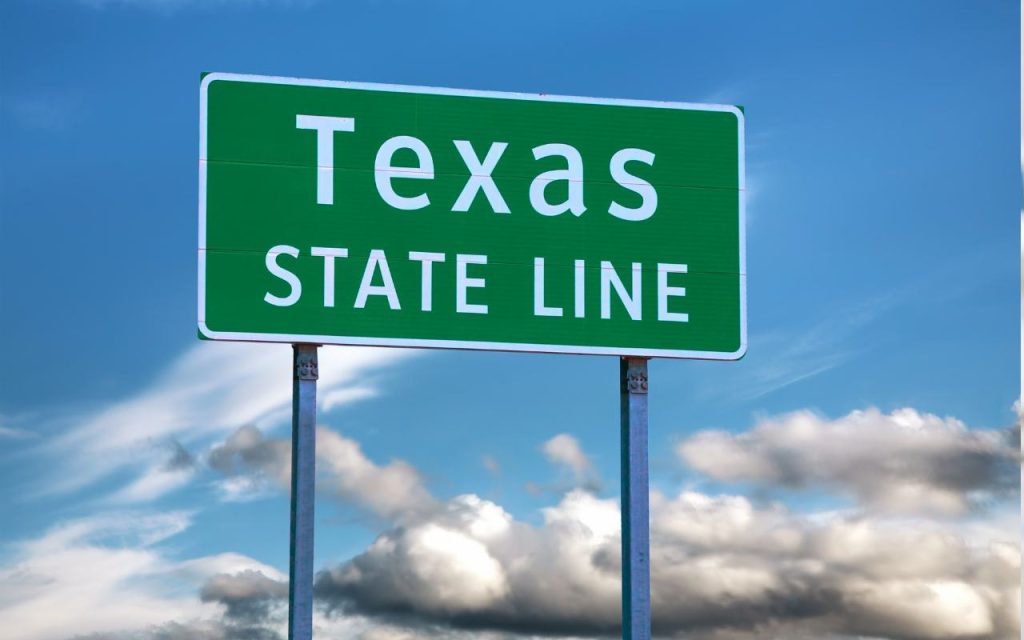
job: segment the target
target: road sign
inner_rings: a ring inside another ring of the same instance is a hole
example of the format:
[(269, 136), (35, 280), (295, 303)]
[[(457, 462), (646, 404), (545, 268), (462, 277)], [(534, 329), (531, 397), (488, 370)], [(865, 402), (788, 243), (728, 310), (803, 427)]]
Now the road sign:
[(737, 360), (746, 350), (744, 230), (744, 114), (733, 106), (583, 98), (321, 81), (213, 73), (201, 83), (198, 319), (200, 334), (207, 339), (455, 348)]

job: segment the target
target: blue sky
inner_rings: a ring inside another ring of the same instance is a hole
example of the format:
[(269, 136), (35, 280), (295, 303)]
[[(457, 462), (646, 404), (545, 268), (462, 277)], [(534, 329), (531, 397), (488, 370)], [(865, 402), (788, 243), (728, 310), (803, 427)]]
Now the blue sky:
[[(199, 73), (217, 71), (507, 91), (744, 105), (747, 127), (749, 352), (741, 362), (655, 361), (651, 363), (651, 466), (658, 549), (729, 565), (751, 557), (726, 531), (755, 540), (783, 529), (808, 542), (797, 551), (766, 548), (766, 555), (814, 558), (836, 574), (816, 590), (870, 594), (798, 619), (754, 612), (742, 628), (708, 622), (720, 608), (734, 621), (762, 606), (734, 604), (718, 591), (695, 595), (670, 559), (655, 580), (670, 612), (673, 597), (706, 603), (706, 609), (663, 616), (666, 635), (925, 638), (938, 627), (949, 637), (1016, 637), (1017, 619), (978, 593), (1019, 594), (1019, 582), (976, 577), (997, 562), (1019, 566), (1019, 551), (978, 552), (1019, 536), (1019, 496), (1001, 475), (1012, 448), (999, 438), (1016, 422), (1020, 387), (1020, 17), (1017, 2), (867, 2), (507, 3), (372, 1), (9, 0), (0, 9), (0, 339), (4, 356), (0, 394), (0, 502), (0, 576), (20, 593), (0, 588), (0, 620), (29, 638), (156, 638), (179, 626), (194, 638), (280, 629), (280, 573), (287, 574), (288, 505), (277, 456), (288, 433), (288, 348), (198, 343), (194, 325)], [(464, 636), (471, 617), (497, 638), (532, 633), (603, 634), (599, 615), (563, 601), (558, 611), (508, 609), (508, 595), (542, 582), (544, 562), (517, 578), (507, 561), (513, 545), (460, 529), (458, 514), (525, 528), (520, 554), (537, 559), (547, 547), (592, 559), (618, 534), (601, 529), (618, 497), (617, 362), (603, 357), (324, 348), (321, 383), (324, 474), (317, 521), (317, 564), (325, 593), (317, 624), (325, 637), (377, 639)], [(845, 564), (821, 550), (855, 522), (887, 540), (960, 540), (964, 567), (931, 566), (953, 552), (936, 550), (895, 577), (852, 560)], [(569, 586), (601, 603), (615, 581), (588, 564)], [(433, 531), (448, 531), (472, 566), (464, 572), (436, 546), (416, 547)], [(668, 524), (700, 521), (719, 522), (717, 543)], [(417, 575), (404, 601), (381, 600), (396, 575)], [(926, 622), (902, 591), (913, 578), (925, 586)], [(260, 616), (235, 616), (228, 592), (249, 594)], [(96, 616), (82, 590), (124, 602)], [(434, 595), (446, 582), (480, 587), (439, 603)], [(379, 537), (410, 553), (379, 558), (369, 546)], [(360, 567), (377, 582), (340, 578), (346, 568)], [(415, 564), (430, 551), (450, 575)], [(101, 585), (85, 567), (118, 567)], [(557, 524), (569, 521), (591, 534), (575, 539)], [(907, 607), (882, 615), (878, 602), (896, 599)], [(767, 582), (786, 571), (759, 565)], [(970, 614), (943, 619), (947, 606)]]

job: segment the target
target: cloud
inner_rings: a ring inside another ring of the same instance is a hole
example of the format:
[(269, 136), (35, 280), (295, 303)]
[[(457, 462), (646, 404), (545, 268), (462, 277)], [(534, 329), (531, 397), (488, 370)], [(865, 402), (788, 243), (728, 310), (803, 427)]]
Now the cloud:
[(693, 469), (720, 481), (751, 481), (763, 486), (793, 489), (825, 488), (847, 492), (871, 508), (894, 512), (959, 515), (996, 497), (1019, 490), (1019, 451), (1012, 446), (1006, 432), (970, 430), (960, 421), (902, 408), (888, 415), (869, 408), (832, 421), (807, 410), (761, 421), (750, 430), (737, 435), (721, 431), (704, 431), (683, 441), (677, 447), (678, 456)]
[(575, 486), (582, 487), (595, 492), (600, 490), (600, 482), (593, 465), (590, 459), (583, 451), (577, 439), (570, 435), (563, 433), (555, 436), (544, 443), (541, 450), (550, 462), (566, 467), (572, 473)]
[[(618, 576), (592, 563), (589, 557), (617, 534), (617, 512), (587, 493), (580, 491), (568, 495), (563, 509), (545, 511), (546, 528), (540, 531), (515, 520), (499, 506), (473, 495), (457, 496), (431, 517), (393, 529), (379, 537), (365, 552), (346, 564), (319, 574), (316, 594), (339, 607), (352, 606), (360, 613), (400, 615), (409, 613), (430, 621), (450, 620), (458, 627), (524, 631), (534, 625), (555, 631), (559, 621), (594, 614), (590, 630), (602, 621), (605, 632), (613, 629), (618, 611)], [(566, 519), (565, 511), (575, 514)]]
[(15, 428), (0, 426), (0, 439), (6, 438), (11, 439), (25, 439), (32, 436), (31, 432), (24, 430)]
[(172, 440), (164, 447), (159, 447), (161, 456), (130, 484), (126, 486), (111, 496), (110, 501), (115, 503), (128, 504), (147, 502), (183, 486), (191, 480), (197, 470), (197, 465), (193, 456), (177, 440)]
[(488, 455), (484, 455), (481, 459), (481, 464), (488, 473), (493, 476), (501, 476), (501, 464), (494, 456)]
[(191, 524), (191, 515), (182, 511), (162, 514), (122, 513), (80, 519), (55, 526), (41, 537), (17, 546), (12, 562), (0, 569), (0, 626), (7, 638), (41, 640), (65, 638), (77, 633), (112, 631), (192, 616), (203, 612), (190, 598), (175, 596), (160, 588), (159, 583), (170, 576), (174, 568), (152, 546), (186, 529)]
[[(962, 539), (943, 524), (882, 519), (861, 514), (834, 514), (823, 517), (805, 517), (778, 506), (756, 507), (745, 498), (684, 492), (671, 499), (656, 492), (652, 497), (652, 598), (656, 633), (698, 637), (822, 637), (860, 635), (908, 640), (948, 638), (1010, 638), (1018, 636), (1020, 553), (1011, 530), (1004, 532), (1006, 541)], [(619, 561), (618, 510), (616, 502), (578, 490), (567, 494), (558, 505), (544, 510), (541, 527), (517, 521), (496, 504), (471, 495), (456, 497), (428, 518), (398, 526), (380, 536), (367, 550), (350, 561), (318, 574), (316, 593), (331, 611), (376, 616), (382, 620), (417, 620), (424, 624), (449, 624), (455, 629), (570, 636), (615, 635), (619, 624)]]
[(226, 553), (177, 561), (169, 558), (165, 543), (193, 526), (195, 514), (189, 512), (115, 511), (58, 523), (38, 538), (14, 544), (0, 569), (0, 628), (9, 640), (65, 640), (72, 637), (127, 640), (139, 638), (227, 640), (231, 638), (280, 638), (274, 631), (273, 601), (287, 596), (287, 578), (274, 568), (237, 553)]
[[(712, 496), (686, 490), (674, 497), (652, 492), (652, 599), (656, 632), (695, 638), (811, 638), (867, 636), (907, 640), (1017, 637), (1020, 624), (1020, 552), (1015, 542), (1020, 519), (1016, 513), (975, 526), (961, 521), (895, 517), (874, 510), (799, 514), (780, 505), (758, 506), (740, 496)], [(403, 629), (438, 625), (459, 631), (568, 636), (614, 635), (618, 632), (621, 564), (618, 503), (577, 488), (544, 511), (540, 526), (515, 519), (499, 505), (471, 494), (455, 497), (432, 511), (406, 517), (351, 560), (320, 572), (315, 593), (329, 613), (370, 616)], [(903, 428), (921, 430), (946, 464), (975, 470), (978, 447), (946, 444), (989, 443), (988, 433), (967, 432), (961, 423), (905, 410), (886, 417)], [(550, 440), (544, 454), (572, 469), (585, 470), (585, 457), (577, 441), (567, 437)], [(877, 411), (853, 415), (878, 417)], [(971, 477), (991, 477), (982, 471)]]
[(384, 465), (376, 465), (363, 453), (359, 444), (328, 429), (321, 427), (317, 429), (317, 464), (329, 475), (324, 487), (345, 500), (362, 505), (383, 518), (394, 519), (413, 514), (428, 512), (436, 508), (436, 501), (424, 487), (422, 478), (416, 469), (403, 460), (392, 460)]
[[(713, 496), (687, 490), (672, 496), (652, 492), (652, 601), (656, 633), (696, 640), (751, 640), (768, 637), (803, 639), (874, 637), (895, 640), (1001, 640), (1018, 637), (1020, 624), (1019, 514), (1015, 510), (971, 521), (893, 517), (873, 510), (800, 514), (780, 505), (757, 505), (741, 496)], [(429, 495), (411, 466), (370, 461), (355, 442), (321, 428), (317, 438), (330, 443), (318, 457), (327, 473), (320, 490), (336, 491), (391, 520), (390, 527), (354, 559), (323, 569), (316, 577), (316, 627), (320, 636), (381, 640), (508, 638), (529, 635), (576, 637), (618, 634), (621, 571), (618, 503), (579, 488), (542, 510), (540, 523), (517, 519), (496, 503), (468, 493), (443, 502)], [(160, 548), (191, 525), (193, 513), (126, 512), (68, 522), (17, 548), (13, 562), (0, 569), (0, 628), (16, 630), (15, 639), (57, 640), (78, 633), (89, 640), (281, 639), (284, 626), (286, 577), (271, 567), (234, 553), (173, 562)], [(237, 475), (263, 469), (268, 482), (281, 484), (287, 444), (248, 427), (226, 439), (217, 465)], [(386, 498), (356, 494), (387, 485)], [(397, 499), (393, 493), (400, 488), (417, 499)]]
[(162, 625), (153, 626), (139, 630), (116, 632), (108, 632), (76, 636), (71, 640), (284, 640), (284, 634), (274, 629), (260, 626), (250, 627), (239, 626), (219, 620), (197, 620), (184, 622), (173, 621)]
[[(195, 514), (184, 512), (118, 511), (67, 521), (53, 527), (38, 538), (13, 545), (0, 570), (0, 627), (6, 640), (284, 640), (287, 605), (287, 576), (272, 567), (233, 552), (180, 560), (170, 558), (168, 541), (193, 526)], [(317, 613), (313, 621), (319, 637), (367, 638), (376, 625), (372, 620), (357, 616), (344, 620), (329, 620)]]
[(291, 449), (290, 442), (283, 439), (266, 439), (260, 429), (251, 425), (239, 428), (222, 443), (213, 447), (206, 459), (210, 467), (229, 476), (245, 473), (249, 478), (248, 484), (255, 489), (269, 483), (285, 488), (290, 484)]
[(343, 388), (331, 390), (325, 393), (318, 399), (318, 403), (323, 411), (330, 411), (337, 407), (352, 404), (359, 401), (375, 398), (378, 394), (377, 389), (370, 387), (358, 387)]
[[(317, 430), (316, 456), (319, 473), (318, 487), (322, 491), (363, 507), (378, 516), (391, 520), (433, 510), (437, 503), (423, 485), (422, 477), (410, 464), (400, 460), (393, 460), (384, 465), (377, 465), (365, 455), (358, 443), (320, 426)], [(238, 499), (249, 491), (263, 491), (269, 485), (283, 489), (289, 487), (291, 468), (291, 443), (284, 439), (268, 439), (254, 426), (241, 427), (223, 443), (214, 447), (208, 456), (209, 466), (229, 476), (222, 488), (229, 499)]]
[[(101, 632), (75, 636), (70, 640), (266, 640), (281, 640), (281, 634), (265, 629), (247, 629), (239, 630), (231, 627), (220, 621), (209, 620), (183, 622), (172, 621), (161, 625), (154, 625), (146, 628), (126, 631)], [(244, 632), (250, 635), (239, 635)]]
[[(291, 404), (291, 350), (287, 345), (202, 342), (187, 351), (144, 388), (132, 396), (113, 403), (86, 418), (39, 450), (45, 455), (61, 459), (60, 471), (44, 481), (46, 493), (77, 491), (117, 472), (134, 471), (137, 477), (114, 498), (134, 502), (153, 499), (182, 485), (183, 470), (166, 468), (164, 443), (176, 442), (187, 448), (210, 442), (245, 425), (267, 427), (287, 421)], [(320, 349), (318, 395), (332, 407), (371, 396), (376, 389), (375, 375), (413, 356), (412, 350), (329, 347)]]
[(402, 626), (383, 624), (378, 622), (361, 633), (354, 636), (335, 636), (339, 637), (352, 637), (356, 640), (504, 640), (521, 639), (523, 636), (504, 633), (475, 630), (469, 632), (453, 629), (448, 626), (418, 624), (414, 626)]
[(228, 620), (240, 622), (248, 626), (262, 624), (270, 620), (282, 602), (286, 602), (289, 590), (287, 581), (272, 578), (257, 570), (248, 570), (233, 574), (218, 574), (210, 578), (200, 589), (200, 599), (204, 602), (217, 602), (225, 606), (225, 616)]
[(766, 332), (752, 338), (750, 342), (758, 345), (756, 352), (752, 351), (745, 358), (744, 364), (735, 371), (729, 372), (729, 384), (722, 384), (720, 379), (711, 378), (701, 391), (708, 396), (728, 395), (732, 400), (752, 401), (841, 366), (856, 355), (856, 351), (848, 346), (852, 338), (897, 304), (901, 298), (898, 292), (873, 298), (837, 310), (817, 319), (812, 325), (801, 327), (797, 332), (785, 331)]

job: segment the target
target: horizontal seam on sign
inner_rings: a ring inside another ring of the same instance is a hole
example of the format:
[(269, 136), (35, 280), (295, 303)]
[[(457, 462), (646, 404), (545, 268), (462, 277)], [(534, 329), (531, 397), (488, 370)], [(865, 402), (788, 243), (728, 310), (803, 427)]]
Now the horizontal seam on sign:
[[(292, 169), (330, 169), (334, 171), (360, 173), (407, 174), (411, 176), (424, 176), (431, 175), (463, 178), (474, 177), (489, 177), (496, 181), (508, 179), (520, 179), (533, 181), (539, 179), (550, 182), (566, 182), (590, 184), (603, 184), (625, 186), (664, 186), (685, 189), (700, 189), (730, 191), (746, 191), (743, 187), (733, 186), (662, 183), (655, 185), (648, 181), (640, 182), (617, 182), (613, 180), (596, 180), (592, 179), (574, 180), (567, 178), (544, 179), (539, 175), (511, 175), (477, 174), (442, 172), (435, 171), (431, 173), (423, 171), (409, 170), (397, 167), (393, 169), (380, 170), (357, 167), (338, 166), (330, 167), (312, 164), (297, 164), (258, 162), (238, 160), (200, 160), (200, 163), (242, 166), (265, 167), (276, 167)], [(544, 169), (542, 173), (549, 171), (565, 171), (558, 167), (551, 169)]]

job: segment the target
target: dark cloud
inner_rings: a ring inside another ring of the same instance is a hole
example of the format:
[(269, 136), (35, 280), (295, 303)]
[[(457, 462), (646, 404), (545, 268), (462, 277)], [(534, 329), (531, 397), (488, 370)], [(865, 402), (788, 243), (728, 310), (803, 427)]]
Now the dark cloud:
[(176, 440), (171, 440), (171, 455), (165, 462), (162, 467), (162, 471), (176, 471), (193, 469), (196, 465), (196, 461), (193, 455), (187, 450)]
[(288, 583), (273, 579), (256, 570), (249, 570), (234, 574), (219, 574), (212, 577), (200, 589), (200, 599), (204, 602), (214, 602), (224, 605), (226, 618), (233, 622), (252, 624), (263, 623), (271, 619), (274, 612), (287, 602), (288, 592)]
[(1024, 421), (1024, 412), (1022, 412), (1019, 400), (1015, 405), (1014, 408), (1017, 418), (1014, 423), (1010, 428), (1008, 434), (1008, 442), (1010, 447), (1019, 451), (1021, 447), (1021, 437), (1022, 421)]
[(290, 442), (280, 439), (266, 439), (258, 428), (251, 426), (243, 426), (230, 435), (226, 441), (211, 450), (208, 457), (209, 466), (227, 475), (243, 473), (256, 473), (274, 481), (281, 486), (286, 486), (290, 478)]

